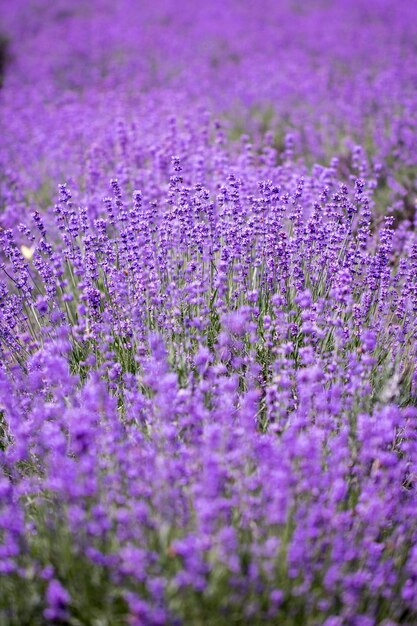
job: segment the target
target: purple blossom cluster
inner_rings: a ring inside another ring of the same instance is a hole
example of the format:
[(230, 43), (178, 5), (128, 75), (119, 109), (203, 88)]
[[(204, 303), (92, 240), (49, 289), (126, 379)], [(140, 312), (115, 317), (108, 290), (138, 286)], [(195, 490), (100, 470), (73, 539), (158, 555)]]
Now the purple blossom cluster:
[(412, 626), (417, 620), (417, 244), (415, 206), (417, 187), (417, 31), (411, 3), (399, 6), (387, 0), (237, 1), (199, 3), (192, 0), (142, 2), (16, 0), (2, 9), (0, 119), (4, 130), (0, 155), (0, 624), (11, 625), (125, 626), (281, 624), (285, 626)]

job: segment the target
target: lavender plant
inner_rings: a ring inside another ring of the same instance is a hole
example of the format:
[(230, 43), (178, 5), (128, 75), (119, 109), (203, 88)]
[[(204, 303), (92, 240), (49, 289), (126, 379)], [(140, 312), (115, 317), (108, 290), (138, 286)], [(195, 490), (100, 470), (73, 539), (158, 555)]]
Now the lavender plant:
[(416, 125), (415, 25), (411, 10), (382, 0), (300, 4), (267, 2), (183, 3), (181, 13), (174, 2), (71, 3), (19, 0), (3, 10), (10, 56), (0, 96), (0, 114), (6, 132), (1, 148), (0, 325), (0, 623), (7, 625), (129, 626), (279, 624), (290, 626), (392, 626), (417, 622), (417, 490), (416, 368), (417, 250), (414, 215)]

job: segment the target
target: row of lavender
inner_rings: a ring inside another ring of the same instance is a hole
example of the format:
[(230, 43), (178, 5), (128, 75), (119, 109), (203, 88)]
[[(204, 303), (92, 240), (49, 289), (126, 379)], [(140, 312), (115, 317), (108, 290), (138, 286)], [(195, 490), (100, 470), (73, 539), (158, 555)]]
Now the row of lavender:
[[(367, 171), (378, 173), (378, 197), (382, 214), (387, 208), (412, 214), (416, 192), (415, 172), (417, 151), (415, 106), (417, 71), (415, 60), (417, 32), (412, 1), (397, 8), (391, 0), (312, 0), (306, 3), (295, 0), (276, 0), (209, 2), (182, 1), (180, 11), (175, 0), (136, 3), (129, 0), (74, 1), (69, 8), (67, 0), (16, 0), (12, 3), (3, 2), (3, 39), (8, 42), (9, 71), (5, 73), (0, 116), (3, 140), (0, 147), (1, 187), (8, 209), (3, 221), (12, 226), (29, 201), (46, 207), (53, 204), (57, 182), (67, 181), (80, 191), (80, 201), (90, 200), (97, 187), (95, 179), (86, 178), (86, 162), (97, 168), (103, 182), (121, 174), (116, 127), (118, 119), (126, 126), (135, 125), (138, 145), (158, 146), (171, 115), (196, 118), (199, 105), (224, 118), (228, 140), (247, 134), (257, 150), (265, 132), (270, 131), (273, 145), (281, 153), (287, 133), (293, 136), (295, 154), (299, 162), (328, 164), (333, 156), (339, 156), (339, 175), (349, 177), (351, 158), (358, 143), (369, 158)], [(141, 169), (140, 149), (128, 146), (135, 172)]]
[(3, 10), (9, 42), (8, 65), (0, 98), (0, 114), (6, 133), (0, 150), (2, 203), (0, 310), (0, 620), (2, 624), (134, 625), (262, 624), (350, 626), (413, 624), (417, 619), (417, 368), (417, 247), (413, 205), (416, 186), (416, 56), (412, 16), (388, 2), (257, 2), (197, 3), (151, 2), (49, 2), (17, 1)]

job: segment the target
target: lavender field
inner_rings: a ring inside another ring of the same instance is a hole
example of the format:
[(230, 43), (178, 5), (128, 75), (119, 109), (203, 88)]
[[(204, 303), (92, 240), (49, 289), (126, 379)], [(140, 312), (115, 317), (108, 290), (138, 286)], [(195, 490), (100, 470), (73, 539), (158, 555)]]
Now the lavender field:
[(0, 626), (416, 626), (417, 616), (417, 2), (375, 0), (0, 0)]

